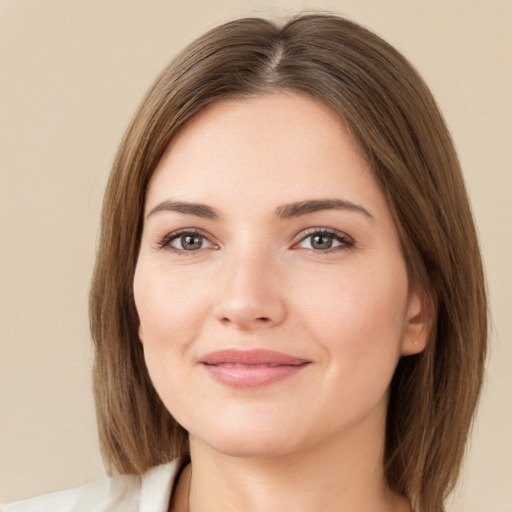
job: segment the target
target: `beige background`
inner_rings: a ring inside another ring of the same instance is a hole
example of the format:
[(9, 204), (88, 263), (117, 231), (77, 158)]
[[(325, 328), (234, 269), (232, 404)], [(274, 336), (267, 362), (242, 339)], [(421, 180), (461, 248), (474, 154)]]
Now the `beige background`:
[(101, 198), (114, 151), (134, 109), (156, 74), (184, 44), (219, 22), (247, 14), (286, 15), (305, 7), (336, 10), (370, 27), (400, 49), (423, 74), (440, 103), (460, 153), (482, 241), (495, 325), (486, 388), (463, 478), (449, 512), (512, 512), (512, 326), (510, 308), (512, 301), (512, 161), (511, 156), (512, 88), (512, 1), (423, 1), (298, 1), (266, 2), (225, 0), (147, 1), (46, 1), (0, 0), (0, 220), (1, 224), (0, 479), (0, 501), (4, 502), (80, 484), (104, 475), (98, 452), (90, 384), (91, 357), (87, 315), (88, 282), (93, 262)]

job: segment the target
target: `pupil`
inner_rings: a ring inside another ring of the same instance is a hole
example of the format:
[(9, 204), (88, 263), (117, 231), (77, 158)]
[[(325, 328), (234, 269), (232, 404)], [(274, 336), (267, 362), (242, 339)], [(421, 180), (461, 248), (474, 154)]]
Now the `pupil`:
[(332, 244), (332, 238), (321, 234), (316, 234), (318, 235), (314, 235), (312, 244), (315, 249), (327, 249), (331, 248)]
[(198, 249), (201, 247), (201, 237), (196, 235), (185, 235), (181, 237), (182, 245), (182, 247), (187, 250)]

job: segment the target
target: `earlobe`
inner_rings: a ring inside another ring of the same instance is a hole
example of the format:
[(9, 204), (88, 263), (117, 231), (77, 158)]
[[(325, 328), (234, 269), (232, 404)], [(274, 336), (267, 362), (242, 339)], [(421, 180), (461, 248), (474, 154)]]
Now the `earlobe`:
[(431, 332), (434, 314), (434, 308), (431, 300), (425, 292), (413, 292), (410, 294), (404, 327), (404, 333), (402, 343), (401, 356), (417, 354), (423, 351), (427, 345)]

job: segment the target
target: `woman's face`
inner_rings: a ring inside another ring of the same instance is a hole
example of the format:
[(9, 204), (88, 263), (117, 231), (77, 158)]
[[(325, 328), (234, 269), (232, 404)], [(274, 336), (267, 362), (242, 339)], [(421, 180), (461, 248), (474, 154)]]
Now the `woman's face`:
[(306, 96), (283, 93), (215, 103), (192, 120), (171, 143), (155, 170), (147, 191), (143, 233), (134, 282), (135, 301), (140, 319), (139, 335), (153, 384), (171, 414), (194, 438), (221, 452), (240, 455), (276, 455), (301, 450), (322, 442), (338, 442), (350, 435), (373, 435), (383, 433), (389, 383), (401, 355), (419, 352), (427, 341), (419, 296), (410, 290), (398, 236), (387, 205), (368, 164), (339, 118), (326, 106)]

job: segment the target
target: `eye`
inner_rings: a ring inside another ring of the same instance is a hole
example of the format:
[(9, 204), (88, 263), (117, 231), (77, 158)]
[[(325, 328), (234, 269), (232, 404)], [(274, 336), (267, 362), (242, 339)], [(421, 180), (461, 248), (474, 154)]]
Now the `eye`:
[(200, 250), (215, 247), (207, 238), (206, 236), (196, 231), (183, 231), (171, 233), (158, 243), (158, 246), (163, 249), (167, 248), (175, 252), (196, 252)]
[(296, 246), (302, 248), (319, 252), (330, 252), (339, 249), (347, 248), (353, 246), (353, 240), (345, 234), (334, 230), (326, 229), (314, 229), (314, 230), (307, 232)]
[(189, 233), (187, 234), (183, 234), (177, 237), (170, 241), (169, 245), (175, 248), (188, 251), (192, 251), (204, 248), (204, 244), (209, 244), (208, 242), (202, 235), (193, 233)]

